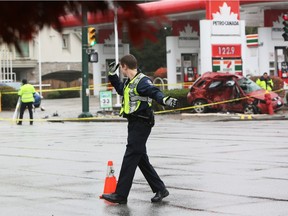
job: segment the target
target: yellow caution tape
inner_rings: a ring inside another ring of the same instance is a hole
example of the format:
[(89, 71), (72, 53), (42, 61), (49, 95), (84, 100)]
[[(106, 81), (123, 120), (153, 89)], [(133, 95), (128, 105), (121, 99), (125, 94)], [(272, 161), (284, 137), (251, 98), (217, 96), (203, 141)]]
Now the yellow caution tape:
[[(61, 91), (72, 91), (79, 90), (79, 92), (82, 88), (82, 86), (79, 86), (75, 87), (64, 88), (48, 89), (42, 89), (42, 92), (46, 92)], [(173, 86), (180, 86), (178, 85), (187, 86), (188, 84), (191, 85), (192, 83), (192, 82), (190, 83), (183, 83), (167, 84), (155, 84), (155, 86)], [(111, 84), (109, 83), (103, 83), (96, 86), (102, 87), (113, 88)], [(13, 91), (9, 92), (2, 92), (2, 94), (16, 94), (19, 92), (17, 91)], [(95, 86), (93, 85), (89, 85), (89, 90), (94, 90)]]
[[(76, 118), (52, 118), (34, 119), (31, 121), (35, 122), (56, 122), (73, 121), (89, 121), (105, 119), (106, 120), (110, 119), (114, 119), (114, 121), (117, 117), (120, 120), (124, 119), (117, 116), (108, 116), (110, 117), (104, 116), (97, 116), (99, 117), (94, 117)], [(19, 121), (20, 119), (4, 118), (0, 118), (0, 121), (9, 121), (13, 123), (13, 122), (15, 123)], [(21, 121), (24, 122), (30, 122), (30, 119), (26, 119), (28, 118), (24, 119), (21, 119)]]
[[(174, 109), (170, 109), (161, 111), (156, 111), (155, 114), (159, 114), (170, 113), (180, 111), (195, 109), (195, 108), (211, 106), (221, 104), (229, 103), (241, 100), (251, 98), (247, 96), (245, 97), (244, 97), (233, 99), (222, 101), (211, 103), (201, 105), (197, 105), (186, 107), (178, 108)], [(32, 121), (89, 121), (99, 119), (104, 119), (104, 117), (88, 117), (86, 118), (75, 118), (55, 119), (35, 119)], [(60, 91), (64, 91), (81, 90), (81, 87), (72, 87), (68, 88), (41, 90), (44, 92)], [(0, 118), (0, 121), (13, 121), (12, 119), (8, 118)], [(2, 96), (4, 94), (17, 94), (17, 92), (2, 92)], [(284, 90), (283, 88), (272, 92), (280, 92)], [(103, 83), (105, 84), (101, 84), (101, 86), (106, 86), (111, 84), (108, 83)], [(90, 86), (94, 86), (90, 84), (89, 89), (91, 90), (91, 88)], [(31, 121), (28, 119), (26, 119), (26, 121)], [(119, 118), (118, 115), (117, 118)], [(23, 121), (25, 121), (24, 118)], [(260, 95), (263, 93), (259, 94)]]

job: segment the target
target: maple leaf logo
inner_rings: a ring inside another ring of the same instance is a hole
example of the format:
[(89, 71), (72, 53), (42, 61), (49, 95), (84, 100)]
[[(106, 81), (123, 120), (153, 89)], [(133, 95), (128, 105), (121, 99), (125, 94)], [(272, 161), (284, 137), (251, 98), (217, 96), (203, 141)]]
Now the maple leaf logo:
[[(109, 38), (104, 40), (104, 43), (107, 44), (115, 44), (115, 33), (113, 32), (114, 33), (110, 34)], [(122, 43), (122, 39), (118, 39), (118, 43), (121, 44)]]
[(220, 14), (219, 12), (215, 13), (212, 14), (213, 18), (213, 20), (221, 20), (226, 21), (230, 20), (229, 21), (233, 20), (234, 21), (238, 20), (237, 18), (238, 16), (239, 15), (232, 12), (231, 11), (231, 7), (228, 6), (226, 2), (224, 2), (222, 7), (219, 7), (220, 11)]
[(282, 13), (279, 17), (278, 15), (278, 20), (274, 21), (273, 20), (273, 24), (272, 27), (277, 28), (282, 28), (283, 24), (282, 24), (284, 20), (283, 18), (283, 14)]
[(189, 25), (191, 24), (187, 24), (187, 26), (185, 26), (184, 31), (180, 31), (179, 33), (180, 37), (198, 37), (198, 33), (196, 31), (192, 31), (193, 28)]

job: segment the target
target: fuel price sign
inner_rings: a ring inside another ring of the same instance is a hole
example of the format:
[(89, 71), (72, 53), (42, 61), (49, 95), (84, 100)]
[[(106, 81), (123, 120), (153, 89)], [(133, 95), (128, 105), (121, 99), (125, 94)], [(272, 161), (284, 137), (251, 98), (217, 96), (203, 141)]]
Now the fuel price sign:
[(212, 57), (217, 58), (226, 57), (224, 58), (231, 57), (241, 57), (241, 44), (215, 44), (213, 45), (212, 46)]

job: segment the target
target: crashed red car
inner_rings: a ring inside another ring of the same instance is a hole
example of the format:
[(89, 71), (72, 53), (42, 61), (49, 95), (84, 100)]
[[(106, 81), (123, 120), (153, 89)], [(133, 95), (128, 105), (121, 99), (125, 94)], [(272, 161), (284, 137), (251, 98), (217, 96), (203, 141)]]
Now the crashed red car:
[[(199, 77), (191, 87), (189, 92), (187, 96), (188, 103), (195, 106), (194, 111), (198, 113), (203, 113), (207, 112), (211, 110), (240, 113), (251, 114), (267, 114), (268, 110), (265, 99), (265, 95), (266, 91), (258, 86), (255, 82), (247, 78), (240, 75), (229, 73), (211, 72), (207, 72)], [(283, 105), (283, 99), (277, 94), (273, 92), (270, 92), (273, 107), (274, 111), (280, 109)], [(209, 106), (204, 104), (211, 104)]]

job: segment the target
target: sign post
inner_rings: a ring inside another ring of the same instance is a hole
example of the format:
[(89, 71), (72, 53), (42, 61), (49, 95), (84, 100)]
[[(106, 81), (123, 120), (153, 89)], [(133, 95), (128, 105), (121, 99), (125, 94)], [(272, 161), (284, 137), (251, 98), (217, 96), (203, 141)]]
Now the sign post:
[(88, 39), (87, 34), (88, 31), (87, 26), (87, 9), (83, 4), (82, 7), (82, 20), (83, 24), (82, 29), (82, 113), (77, 117), (82, 118), (89, 117), (93, 117), (93, 116), (89, 111), (89, 82), (88, 63), (88, 56), (86, 52), (87, 47), (88, 43)]
[(99, 94), (100, 104), (100, 108), (104, 110), (112, 110), (112, 91), (100, 91)]

